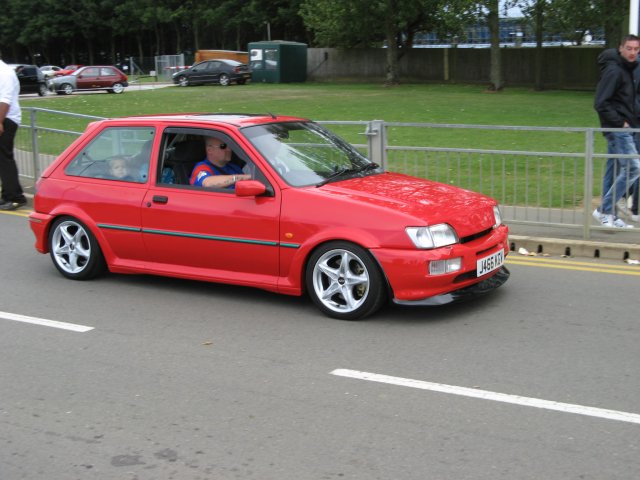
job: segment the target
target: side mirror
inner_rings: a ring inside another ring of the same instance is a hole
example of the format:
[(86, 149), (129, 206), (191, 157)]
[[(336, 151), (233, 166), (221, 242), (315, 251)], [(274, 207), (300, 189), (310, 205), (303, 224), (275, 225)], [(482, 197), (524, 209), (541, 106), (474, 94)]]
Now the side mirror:
[(235, 185), (235, 192), (236, 196), (243, 197), (260, 196), (266, 192), (266, 186), (262, 183), (256, 180), (238, 180)]

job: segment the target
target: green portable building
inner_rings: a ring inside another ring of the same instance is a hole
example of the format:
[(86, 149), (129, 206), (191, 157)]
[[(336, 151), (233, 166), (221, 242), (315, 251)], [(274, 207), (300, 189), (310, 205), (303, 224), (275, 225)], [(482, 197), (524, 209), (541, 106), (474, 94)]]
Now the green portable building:
[(247, 44), (250, 56), (250, 64), (252, 71), (252, 82), (278, 83), (306, 82), (307, 62), (307, 45), (303, 43), (284, 41), (262, 41)]

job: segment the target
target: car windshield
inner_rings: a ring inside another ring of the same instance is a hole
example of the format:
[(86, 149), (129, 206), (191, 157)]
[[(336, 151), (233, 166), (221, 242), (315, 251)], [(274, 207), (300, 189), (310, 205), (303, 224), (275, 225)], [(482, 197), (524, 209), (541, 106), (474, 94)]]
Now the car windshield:
[(365, 157), (352, 146), (329, 131), (312, 122), (288, 122), (261, 125), (243, 128), (242, 132), (286, 182), (293, 186), (320, 186), (329, 182), (381, 172), (380, 167)]

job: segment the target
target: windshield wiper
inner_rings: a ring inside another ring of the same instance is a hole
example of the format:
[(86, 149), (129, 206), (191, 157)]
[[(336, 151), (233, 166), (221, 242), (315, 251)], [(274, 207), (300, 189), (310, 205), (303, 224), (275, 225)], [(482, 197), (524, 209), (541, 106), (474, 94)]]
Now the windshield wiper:
[(329, 176), (322, 181), (315, 186), (320, 187), (343, 176), (357, 172), (358, 170), (350, 168), (342, 167), (329, 175)]
[(355, 170), (358, 173), (366, 172), (366, 171), (378, 169), (380, 167), (377, 163), (373, 162), (362, 166)]
[(336, 180), (347, 175), (362, 173), (379, 168), (379, 165), (375, 163), (369, 163), (357, 168), (350, 168), (344, 167), (337, 170), (331, 174), (326, 178), (315, 186), (319, 187)]

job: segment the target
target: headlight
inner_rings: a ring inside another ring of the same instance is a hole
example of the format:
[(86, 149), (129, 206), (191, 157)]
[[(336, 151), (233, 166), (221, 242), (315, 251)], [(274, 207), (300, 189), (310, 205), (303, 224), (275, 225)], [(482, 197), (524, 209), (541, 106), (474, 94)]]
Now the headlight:
[(416, 247), (423, 249), (430, 249), (437, 248), (453, 244), (458, 243), (458, 238), (455, 232), (451, 226), (447, 224), (440, 224), (426, 227), (407, 227), (406, 232)]
[(497, 205), (493, 207), (495, 221), (494, 228), (495, 228), (501, 225), (502, 223), (501, 211)]

